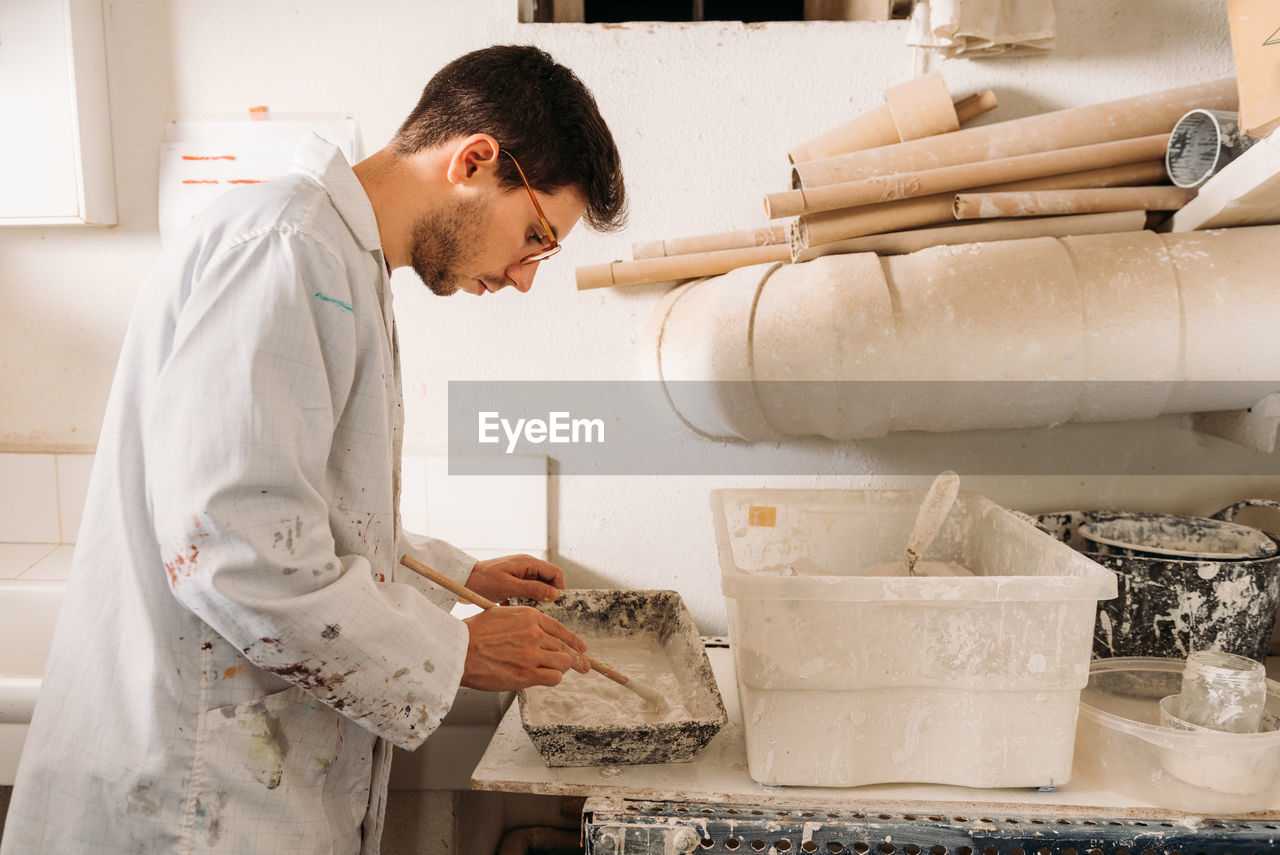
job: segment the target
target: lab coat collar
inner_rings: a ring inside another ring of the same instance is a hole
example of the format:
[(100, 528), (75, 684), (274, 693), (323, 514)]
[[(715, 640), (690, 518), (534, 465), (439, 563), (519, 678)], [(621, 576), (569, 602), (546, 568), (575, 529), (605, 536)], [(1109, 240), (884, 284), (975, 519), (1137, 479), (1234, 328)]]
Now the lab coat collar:
[(381, 244), (375, 216), (371, 203), (361, 184), (340, 149), (313, 133), (309, 133), (296, 149), (291, 169), (314, 177), (327, 191), (339, 213), (363, 249), (372, 252), (381, 251)]

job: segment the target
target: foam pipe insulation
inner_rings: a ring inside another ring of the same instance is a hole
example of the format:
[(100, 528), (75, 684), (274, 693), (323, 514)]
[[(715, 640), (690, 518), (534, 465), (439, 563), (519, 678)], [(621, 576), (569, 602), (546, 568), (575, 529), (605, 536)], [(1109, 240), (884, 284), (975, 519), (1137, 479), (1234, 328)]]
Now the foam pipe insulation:
[[(840, 440), (879, 437), (895, 431), (940, 431), (1047, 426), (1069, 421), (1124, 421), (1175, 413), (1243, 410), (1280, 389), (1280, 289), (1276, 289), (1275, 248), (1280, 242), (1280, 225), (1161, 235), (1150, 231), (940, 246), (905, 255), (881, 257), (868, 253), (829, 256), (802, 263), (758, 265), (686, 284), (666, 294), (648, 323), (658, 371), (674, 408), (691, 427), (709, 436), (759, 441), (814, 434)], [(950, 381), (1075, 381), (1016, 385)]]

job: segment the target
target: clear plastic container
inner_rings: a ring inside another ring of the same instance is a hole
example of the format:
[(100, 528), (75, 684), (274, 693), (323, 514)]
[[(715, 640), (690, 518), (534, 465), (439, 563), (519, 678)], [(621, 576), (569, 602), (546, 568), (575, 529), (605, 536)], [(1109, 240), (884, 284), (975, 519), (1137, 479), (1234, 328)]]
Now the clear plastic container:
[(1185, 660), (1144, 657), (1124, 657), (1094, 661), (1089, 682), (1081, 697), (1076, 752), (1076, 770), (1117, 793), (1158, 807), (1209, 814), (1234, 814), (1280, 809), (1280, 683), (1266, 680), (1266, 699), (1259, 733), (1229, 733), (1201, 727), (1177, 717)]
[(752, 779), (769, 785), (848, 786), (887, 782), (930, 782), (981, 787), (1060, 786), (1070, 778), (1079, 693), (1087, 681), (1097, 600), (1117, 594), (1114, 574), (979, 494), (961, 493), (925, 559), (958, 563), (976, 575), (908, 578), (865, 575), (879, 564), (899, 562), (926, 491), (717, 490), (711, 499)]
[(1260, 662), (1238, 655), (1216, 651), (1196, 651), (1186, 658), (1177, 715), (1191, 724), (1208, 729), (1236, 733), (1259, 732), (1266, 703), (1265, 666)]

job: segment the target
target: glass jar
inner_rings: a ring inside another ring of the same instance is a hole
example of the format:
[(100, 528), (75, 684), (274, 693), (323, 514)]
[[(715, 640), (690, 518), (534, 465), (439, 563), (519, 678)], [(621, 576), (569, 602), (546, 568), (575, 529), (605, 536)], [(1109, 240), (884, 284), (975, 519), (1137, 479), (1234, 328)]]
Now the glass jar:
[(1266, 673), (1263, 663), (1238, 655), (1213, 651), (1197, 651), (1187, 658), (1181, 685), (1181, 719), (1196, 725), (1232, 733), (1254, 733), (1259, 731), (1266, 702)]

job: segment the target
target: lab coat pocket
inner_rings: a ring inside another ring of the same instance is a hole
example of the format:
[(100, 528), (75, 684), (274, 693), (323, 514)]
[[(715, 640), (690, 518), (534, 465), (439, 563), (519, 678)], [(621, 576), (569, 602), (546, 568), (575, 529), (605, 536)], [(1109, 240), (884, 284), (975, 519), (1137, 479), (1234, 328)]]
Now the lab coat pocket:
[(269, 835), (271, 846), (259, 851), (307, 851), (333, 843), (336, 851), (358, 851), (360, 828), (367, 806), (374, 737), (299, 688), (293, 687), (278, 692), (205, 712), (205, 751), (199, 800), (194, 807), (198, 851), (219, 851), (219, 844), (232, 848), (237, 837), (264, 844), (263, 833)]

